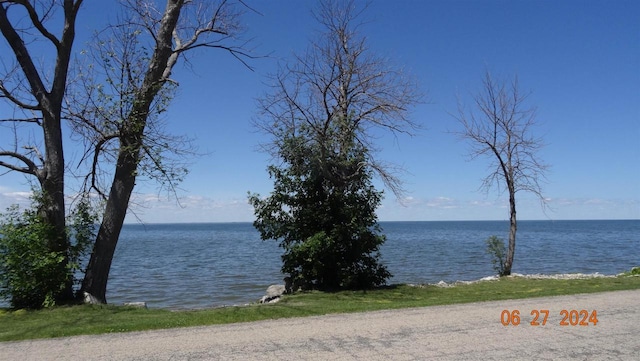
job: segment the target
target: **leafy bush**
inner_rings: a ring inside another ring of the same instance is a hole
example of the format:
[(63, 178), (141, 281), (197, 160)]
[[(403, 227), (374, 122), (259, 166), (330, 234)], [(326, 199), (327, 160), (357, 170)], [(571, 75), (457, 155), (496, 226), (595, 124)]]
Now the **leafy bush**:
[(304, 289), (319, 289), (326, 290), (349, 289), (364, 289), (384, 284), (390, 275), (386, 268), (378, 263), (379, 252), (372, 250), (377, 250), (378, 245), (384, 241), (384, 237), (371, 233), (358, 235), (357, 238), (348, 239), (335, 234), (328, 235), (324, 232), (319, 232), (304, 241), (292, 244), (283, 256), (283, 272), (290, 274), (293, 284), (299, 285)]
[(57, 271), (65, 260), (65, 252), (54, 252), (49, 249), (49, 240), (55, 236), (53, 227), (44, 222), (35, 209), (28, 209), (21, 213), (18, 206), (13, 206), (8, 208), (0, 221), (0, 282), (1, 286), (0, 295), (5, 299), (9, 298), (13, 308), (39, 308), (52, 305), (57, 294), (63, 290), (68, 279), (66, 274), (61, 274)]
[[(382, 200), (382, 192), (376, 190), (372, 184), (372, 171), (366, 168), (367, 150), (355, 144), (346, 144), (348, 135), (341, 135), (343, 144), (330, 147), (310, 141), (302, 137), (291, 137), (283, 140), (281, 154), (285, 162), (282, 166), (269, 166), (269, 172), (274, 181), (274, 190), (269, 197), (263, 199), (257, 194), (250, 195), (249, 200), (253, 206), (256, 217), (254, 225), (260, 233), (263, 240), (272, 239), (278, 241), (284, 250), (282, 272), (288, 274), (291, 283), (305, 289), (335, 290), (340, 289), (364, 289), (383, 285), (391, 275), (381, 263), (379, 249), (385, 240), (377, 221), (376, 210)], [(349, 148), (342, 154), (333, 153), (332, 149)]]
[(633, 267), (628, 273), (628, 275), (636, 276), (640, 276), (640, 267)]
[(91, 212), (87, 201), (81, 201), (71, 217), (72, 225), (67, 233), (71, 235), (68, 249), (56, 251), (51, 248), (50, 240), (57, 236), (53, 226), (47, 223), (38, 213), (38, 208), (42, 205), (37, 195), (33, 200), (31, 207), (21, 212), (17, 205), (10, 206), (5, 213), (0, 215), (0, 297), (10, 300), (11, 306), (15, 308), (28, 308), (32, 309), (53, 306), (58, 296), (74, 278), (74, 274), (80, 269), (80, 262), (92, 240), (95, 217)]
[(492, 257), (492, 262), (494, 270), (501, 276), (505, 275), (505, 267), (506, 251), (506, 247), (503, 239), (496, 237), (498, 236), (493, 235), (486, 240), (487, 247), (487, 251)]

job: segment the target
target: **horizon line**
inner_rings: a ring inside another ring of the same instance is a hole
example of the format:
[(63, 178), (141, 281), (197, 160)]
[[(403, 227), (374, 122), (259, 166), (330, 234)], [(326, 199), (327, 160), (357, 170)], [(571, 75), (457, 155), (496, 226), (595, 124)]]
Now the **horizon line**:
[[(126, 222), (122, 225), (177, 225), (200, 224), (230, 224), (253, 223), (253, 221), (218, 221), (196, 222), (139, 222)], [(509, 219), (479, 220), (474, 220), (468, 219), (470, 220), (381, 220), (376, 223), (414, 223), (437, 222), (509, 222)], [(640, 218), (614, 219), (609, 219), (604, 218), (600, 219), (526, 219), (516, 221), (518, 222), (547, 222), (568, 221), (577, 222), (600, 221), (640, 221)]]

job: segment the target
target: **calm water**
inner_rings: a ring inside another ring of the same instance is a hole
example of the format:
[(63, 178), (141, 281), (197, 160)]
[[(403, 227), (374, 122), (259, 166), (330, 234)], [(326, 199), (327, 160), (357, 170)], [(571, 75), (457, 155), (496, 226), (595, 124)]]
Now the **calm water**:
[[(144, 300), (151, 308), (198, 308), (254, 302), (261, 297), (270, 284), (282, 283), (280, 249), (275, 241), (261, 241), (258, 233), (250, 223), (230, 223), (226, 224), (181, 224), (125, 225), (113, 262), (107, 293), (108, 302), (115, 304)], [(494, 274), (484, 240), (493, 234), (506, 239), (508, 235), (508, 222), (481, 221), (477, 222), (381, 222), (388, 239), (381, 249), (383, 261), (394, 276), (389, 283), (435, 283), (440, 281), (473, 280)], [(589, 273), (617, 274), (640, 264), (640, 220), (624, 221), (520, 221), (513, 272), (526, 274)]]
[[(107, 295), (109, 302), (115, 304), (132, 301), (146, 301), (149, 307), (174, 308), (197, 308), (253, 302), (261, 297), (269, 284), (282, 283), (280, 249), (275, 241), (260, 241), (258, 233), (249, 222), (223, 224), (189, 224), (127, 225), (123, 230), (113, 263)], [(484, 240), (494, 234), (506, 239), (508, 235), (508, 222), (481, 221), (477, 222), (381, 222), (388, 239), (381, 250), (383, 261), (394, 276), (390, 283), (434, 283), (440, 281), (473, 280), (494, 274)], [(617, 274), (640, 264), (640, 220), (625, 221), (520, 221), (513, 272), (526, 274), (537, 273), (590, 273)]]

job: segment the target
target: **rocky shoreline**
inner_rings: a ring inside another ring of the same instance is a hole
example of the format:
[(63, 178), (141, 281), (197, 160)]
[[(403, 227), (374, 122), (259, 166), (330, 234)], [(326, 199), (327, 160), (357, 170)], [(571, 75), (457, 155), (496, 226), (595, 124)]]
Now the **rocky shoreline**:
[[(514, 273), (511, 275), (505, 277), (509, 278), (517, 278), (540, 279), (557, 279), (561, 280), (578, 279), (605, 278), (613, 278), (620, 275), (605, 275), (596, 272), (591, 274), (576, 273), (566, 274), (555, 274), (551, 275), (543, 274), (522, 274)], [(429, 286), (444, 287), (454, 287), (458, 285), (475, 284), (473, 283), (495, 281), (500, 279), (499, 275), (494, 275), (471, 281), (457, 281), (449, 283), (442, 281), (437, 283), (421, 284), (406, 284), (411, 287), (425, 287)]]
[[(561, 280), (580, 279), (603, 278), (613, 278), (620, 275), (606, 275), (598, 273), (586, 274), (582, 273), (560, 274), (546, 275), (548, 274), (522, 274), (514, 273), (511, 275), (505, 277), (510, 278), (546, 279), (557, 279)], [(500, 279), (499, 275), (494, 275), (471, 281), (457, 281), (449, 283), (442, 281), (437, 283), (419, 284), (406, 284), (410, 287), (418, 287), (422, 288), (430, 286), (442, 287), (445, 288), (460, 285), (472, 284), (480, 282), (496, 281)], [(275, 303), (279, 301), (282, 295), (286, 293), (285, 285), (272, 285), (267, 288), (266, 294), (257, 302), (261, 304), (268, 303)]]
[[(623, 273), (616, 275), (605, 275), (596, 272), (591, 274), (577, 273), (555, 274), (522, 274), (514, 273), (506, 278), (550, 279), (557, 279), (561, 280), (580, 279), (603, 278), (613, 278), (622, 275)], [(417, 284), (407, 283), (406, 285), (410, 287), (416, 287), (420, 288), (431, 287), (441, 287), (445, 288), (482, 282), (496, 281), (500, 279), (499, 275), (494, 275), (471, 281), (457, 281), (448, 283), (443, 280), (437, 283)], [(280, 302), (282, 296), (288, 293), (285, 285), (279, 285), (275, 284), (269, 286), (265, 292), (264, 296), (257, 300), (257, 304), (268, 304)], [(128, 306), (141, 307), (146, 308), (146, 302), (131, 302), (123, 305)], [(245, 303), (247, 304), (224, 305), (213, 308), (221, 308), (239, 306), (248, 306), (252, 303)], [(90, 303), (90, 300), (85, 300), (85, 302)]]

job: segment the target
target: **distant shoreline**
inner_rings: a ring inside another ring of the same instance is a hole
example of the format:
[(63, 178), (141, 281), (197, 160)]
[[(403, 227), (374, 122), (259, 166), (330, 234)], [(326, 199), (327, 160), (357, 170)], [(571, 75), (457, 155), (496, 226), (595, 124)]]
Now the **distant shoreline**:
[[(231, 225), (252, 224), (254, 221), (211, 221), (209, 222), (132, 222), (123, 224), (126, 226), (138, 226), (177, 225), (201, 225), (218, 224), (222, 225), (227, 224)], [(500, 223), (504, 222), (509, 223), (508, 218), (503, 220), (382, 220), (377, 222), (381, 224), (388, 223), (482, 223), (495, 222)], [(526, 219), (524, 220), (518, 220), (518, 223), (539, 222), (611, 222), (640, 222), (640, 219)]]

